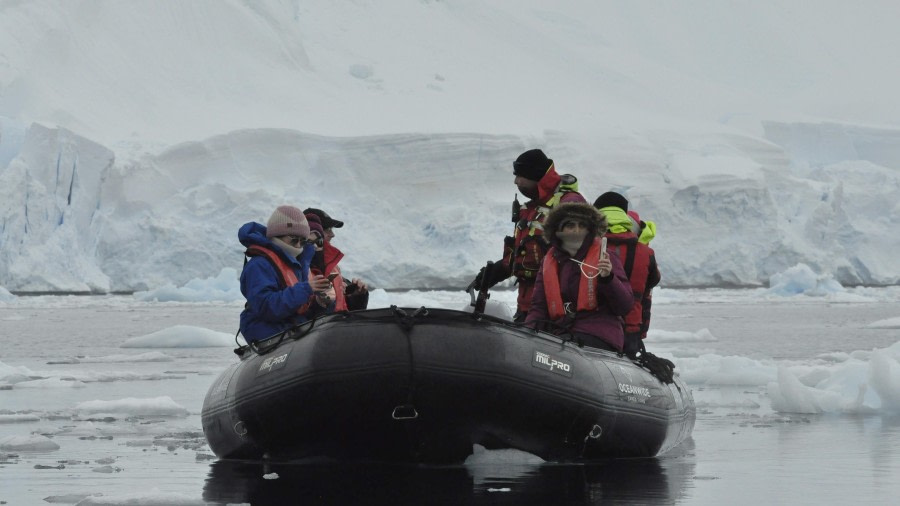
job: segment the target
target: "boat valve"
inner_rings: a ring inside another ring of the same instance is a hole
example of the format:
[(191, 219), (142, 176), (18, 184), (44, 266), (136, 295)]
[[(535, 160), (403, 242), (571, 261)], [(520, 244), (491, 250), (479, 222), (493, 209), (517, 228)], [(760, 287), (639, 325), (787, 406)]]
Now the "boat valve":
[(392, 418), (395, 420), (410, 420), (415, 419), (419, 416), (417, 411), (413, 405), (405, 404), (407, 405), (401, 405), (394, 408), (392, 414)]

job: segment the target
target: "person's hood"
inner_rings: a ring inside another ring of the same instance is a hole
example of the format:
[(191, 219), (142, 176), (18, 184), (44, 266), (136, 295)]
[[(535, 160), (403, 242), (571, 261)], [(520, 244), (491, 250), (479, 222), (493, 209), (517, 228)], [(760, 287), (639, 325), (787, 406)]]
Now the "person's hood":
[(291, 257), (266, 236), (267, 227), (257, 222), (249, 222), (241, 226), (238, 233), (239, 242), (247, 248), (253, 245), (265, 247), (277, 252), (290, 261), (301, 266), (308, 265), (315, 252), (315, 247), (311, 244), (306, 244), (298, 258)]
[(620, 234), (632, 231), (633, 221), (631, 217), (622, 209), (614, 206), (599, 209), (600, 213), (604, 215), (608, 224), (609, 232), (615, 234)]
[(607, 218), (590, 204), (578, 202), (570, 202), (568, 203), (562, 203), (553, 208), (545, 220), (543, 236), (553, 245), (558, 247), (562, 244), (556, 236), (556, 233), (564, 222), (572, 219), (584, 222), (588, 225), (588, 231), (587, 238), (592, 239), (597, 236), (603, 235), (607, 229)]

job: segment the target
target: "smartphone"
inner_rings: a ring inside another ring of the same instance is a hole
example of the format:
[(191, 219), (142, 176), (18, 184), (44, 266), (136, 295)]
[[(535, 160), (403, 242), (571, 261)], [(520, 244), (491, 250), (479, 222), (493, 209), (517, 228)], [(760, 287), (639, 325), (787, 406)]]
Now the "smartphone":
[(338, 276), (338, 273), (330, 273), (327, 278), (329, 282), (333, 282), (336, 277)]
[(605, 255), (606, 255), (607, 251), (607, 236), (606, 238), (605, 236), (601, 238), (601, 257)]

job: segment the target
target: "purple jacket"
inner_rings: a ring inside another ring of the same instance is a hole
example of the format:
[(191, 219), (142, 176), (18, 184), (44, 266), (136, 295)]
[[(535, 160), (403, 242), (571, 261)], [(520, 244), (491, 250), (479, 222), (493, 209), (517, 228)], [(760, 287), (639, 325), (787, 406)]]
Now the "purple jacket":
[[(594, 311), (576, 313), (574, 324), (569, 330), (573, 332), (588, 334), (601, 339), (621, 351), (624, 343), (623, 318), (630, 310), (634, 301), (631, 286), (617, 254), (610, 250), (610, 258), (613, 268), (612, 275), (605, 278), (598, 278), (598, 308)], [(544, 262), (554, 261), (559, 263), (559, 283), (563, 301), (576, 303), (582, 274), (580, 265), (572, 261), (569, 254), (560, 248), (554, 247), (549, 254), (545, 256)], [(546, 326), (542, 324), (549, 320), (543, 277), (543, 268), (537, 274), (530, 311), (526, 319), (526, 325), (540, 329), (545, 328), (557, 334), (560, 330), (552, 325)], [(583, 261), (592, 242), (588, 238), (574, 257)]]

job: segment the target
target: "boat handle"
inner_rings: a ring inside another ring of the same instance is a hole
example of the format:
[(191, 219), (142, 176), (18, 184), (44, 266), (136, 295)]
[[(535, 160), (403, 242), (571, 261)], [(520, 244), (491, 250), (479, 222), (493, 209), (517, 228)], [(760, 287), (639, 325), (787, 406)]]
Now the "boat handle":
[(417, 411), (414, 406), (410, 405), (401, 405), (394, 408), (392, 414), (392, 418), (395, 420), (406, 420), (415, 419), (419, 416)]

